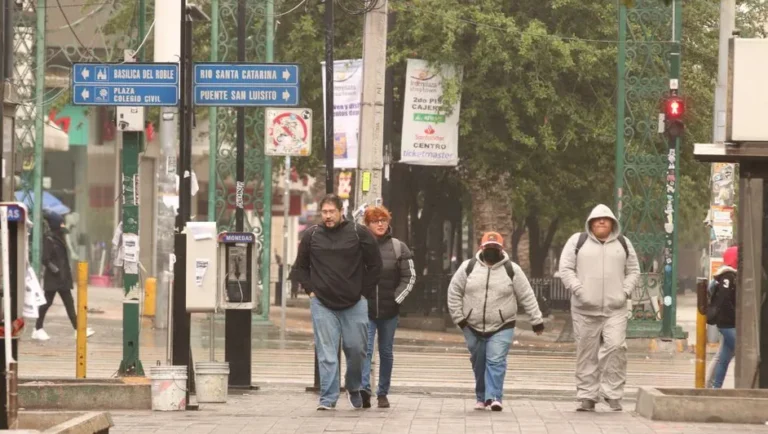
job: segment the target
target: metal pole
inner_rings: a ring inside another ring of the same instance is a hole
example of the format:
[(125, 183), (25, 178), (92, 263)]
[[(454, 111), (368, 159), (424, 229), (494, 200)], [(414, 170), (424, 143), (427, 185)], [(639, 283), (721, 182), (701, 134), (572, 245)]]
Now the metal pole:
[(287, 277), (290, 271), (288, 263), (289, 223), (288, 225), (290, 202), (290, 185), (291, 163), (291, 156), (285, 156), (285, 182), (283, 206), (284, 204), (283, 217), (283, 281), (281, 289), (281, 330), (280, 334), (281, 346), (284, 346), (286, 330), (286, 299), (288, 294), (286, 290), (288, 286), (287, 281)]
[[(263, 226), (263, 242), (261, 267), (261, 278), (263, 289), (261, 295), (261, 304), (262, 320), (269, 320), (270, 302), (270, 295), (269, 284), (271, 281), (271, 239), (272, 221), (271, 217), (272, 195), (272, 158), (268, 156), (264, 156), (263, 169), (263, 207), (264, 211)], [(266, 0), (266, 15), (268, 18), (265, 23), (266, 33), (265, 61), (269, 63), (274, 61), (274, 47), (275, 29), (274, 0)]]
[(77, 314), (76, 361), (76, 378), (82, 379), (86, 378), (87, 358), (87, 301), (88, 279), (88, 262), (79, 262), (77, 270)]
[(45, 70), (45, 49), (46, 7), (46, 0), (38, 0), (36, 10), (36, 36), (35, 49), (36, 55), (35, 113), (35, 130), (34, 153), (33, 181), (34, 187), (33, 216), (32, 257), (33, 269), (39, 274), (41, 270), (42, 210), (42, 187), (44, 140), (44, 118)]
[(617, 67), (617, 100), (615, 170), (614, 201), (616, 208), (617, 218), (621, 223), (622, 217), (622, 203), (624, 175), (625, 147), (625, 129), (624, 124), (625, 120), (626, 100), (626, 47), (627, 25), (627, 8), (623, 3), (619, 5), (619, 40)]
[[(208, 221), (217, 221), (216, 214), (216, 188), (217, 184), (216, 171), (218, 148), (218, 112), (216, 106), (209, 108), (209, 175), (208, 198)], [(211, 7), (211, 35), (218, 35), (219, 29), (219, 0), (212, 0)], [(218, 54), (219, 48), (216, 42), (211, 45), (211, 51), (210, 60), (215, 63), (218, 59)]]
[[(225, 360), (230, 364), (229, 386), (237, 388), (251, 388), (251, 367), (252, 313), (250, 309), (227, 309), (225, 313)], [(239, 107), (235, 110), (237, 114), (236, 129), (236, 195), (235, 226), (237, 232), (243, 232), (245, 227), (244, 201), (241, 199), (245, 189), (245, 133), (245, 107)], [(237, 60), (243, 63), (246, 59), (247, 17), (246, 0), (237, 0)], [(271, 183), (271, 179), (264, 178), (264, 183)], [(263, 254), (268, 255), (268, 250)]]
[(325, 60), (326, 76), (325, 133), (326, 194), (333, 193), (334, 189), (334, 122), (334, 0), (324, 0), (325, 8)]
[(708, 283), (708, 278), (697, 278), (697, 303), (696, 326), (695, 369), (695, 388), (704, 388), (706, 379), (706, 356), (707, 342), (706, 315), (708, 300), (708, 295), (707, 291)]

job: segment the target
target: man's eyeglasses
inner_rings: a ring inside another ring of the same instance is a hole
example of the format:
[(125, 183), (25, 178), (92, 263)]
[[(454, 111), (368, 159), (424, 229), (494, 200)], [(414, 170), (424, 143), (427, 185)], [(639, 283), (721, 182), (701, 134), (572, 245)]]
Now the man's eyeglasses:
[(380, 220), (371, 222), (373, 225), (383, 225), (388, 223), (388, 221), (386, 220)]

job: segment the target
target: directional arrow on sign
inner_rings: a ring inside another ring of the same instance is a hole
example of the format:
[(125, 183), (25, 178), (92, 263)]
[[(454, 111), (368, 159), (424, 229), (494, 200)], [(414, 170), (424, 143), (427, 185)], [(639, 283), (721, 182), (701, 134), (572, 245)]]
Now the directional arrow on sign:
[(285, 90), (282, 95), (284, 101), (288, 101), (290, 99), (291, 95), (287, 90)]
[(83, 79), (87, 80), (90, 75), (89, 71), (87, 68), (83, 68), (81, 74), (83, 78)]
[(81, 94), (84, 100), (88, 100), (90, 95), (87, 89), (84, 89)]
[(291, 75), (289, 70), (287, 69), (286, 68), (283, 72), (282, 76), (285, 81), (287, 81), (290, 79)]

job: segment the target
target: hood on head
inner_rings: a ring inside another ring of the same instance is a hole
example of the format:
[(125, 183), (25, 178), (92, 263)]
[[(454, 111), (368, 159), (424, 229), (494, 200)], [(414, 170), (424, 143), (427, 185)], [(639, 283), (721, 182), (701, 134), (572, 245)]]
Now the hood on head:
[(590, 221), (596, 218), (600, 218), (607, 217), (613, 220), (613, 230), (611, 235), (608, 239), (614, 239), (618, 237), (621, 232), (620, 224), (611, 209), (607, 206), (603, 204), (599, 204), (595, 206), (589, 215), (585, 223), (585, 229), (591, 236)]
[(48, 224), (50, 229), (54, 231), (61, 230), (62, 225), (64, 222), (64, 218), (60, 215), (56, 213), (52, 212), (44, 212), (43, 218), (44, 217)]
[(728, 248), (727, 248), (723, 254), (723, 261), (724, 265), (730, 267), (734, 269), (738, 268), (738, 246), (733, 246)]

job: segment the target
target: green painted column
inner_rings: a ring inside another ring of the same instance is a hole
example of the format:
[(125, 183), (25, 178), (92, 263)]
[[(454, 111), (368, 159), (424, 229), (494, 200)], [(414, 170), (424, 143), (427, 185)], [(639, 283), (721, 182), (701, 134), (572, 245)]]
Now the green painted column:
[[(217, 176), (216, 172), (218, 149), (218, 111), (216, 107), (211, 107), (209, 110), (209, 172), (208, 195), (208, 221), (217, 221), (216, 210), (216, 198)], [(211, 31), (212, 39), (217, 39), (219, 32), (219, 0), (211, 0)], [(214, 62), (218, 61), (219, 46), (217, 42), (212, 40), (210, 60)]]
[[(122, 132), (123, 142), (121, 159), (122, 163), (122, 192), (121, 196), (123, 201), (122, 212), (124, 253), (135, 248), (136, 256), (136, 262), (124, 261), (123, 270), (124, 295), (123, 304), (123, 355), (119, 370), (120, 376), (143, 376), (144, 372), (140, 359), (140, 304), (142, 288), (139, 271), (139, 202), (140, 183), (139, 176), (139, 155), (143, 148), (144, 132)], [(146, 0), (139, 0), (138, 7), (139, 11), (138, 24), (138, 44), (142, 41), (146, 32)], [(145, 49), (142, 47), (138, 54), (139, 60), (143, 62)]]
[[(261, 275), (262, 281), (262, 298), (261, 303), (262, 307), (261, 318), (266, 321), (269, 320), (270, 300), (271, 285), (270, 280), (271, 274), (271, 239), (272, 217), (272, 161), (271, 157), (264, 155), (263, 172), (264, 187), (263, 192), (264, 213), (263, 220), (263, 231), (264, 235), (263, 242)], [(266, 39), (265, 62), (274, 62), (274, 26), (275, 22), (274, 13), (274, 0), (266, 0), (266, 15), (267, 17), (265, 25)], [(287, 262), (287, 257), (282, 260)], [(268, 128), (265, 124), (263, 128)]]
[[(671, 185), (672, 192), (668, 182), (667, 201), (672, 204), (672, 233), (667, 238), (668, 247), (671, 251), (665, 259), (664, 268), (665, 277), (664, 282), (664, 313), (662, 322), (661, 337), (666, 338), (675, 338), (677, 303), (678, 276), (679, 194), (680, 164), (681, 155), (680, 153), (681, 138), (668, 139), (670, 167), (674, 167), (673, 172), (674, 180)], [(682, 16), (682, 0), (675, 0), (673, 4), (673, 32), (672, 39), (674, 43), (669, 56), (670, 66), (670, 80), (678, 80), (678, 92), (682, 95), (680, 79)]]
[[(142, 132), (123, 132), (122, 164), (122, 187), (123, 209), (122, 214), (124, 251), (127, 253), (135, 248), (138, 253), (139, 235), (139, 154), (141, 150), (141, 140)], [(139, 358), (140, 317), (139, 308), (141, 287), (140, 283), (138, 261), (133, 263), (124, 260), (123, 337), (123, 355), (119, 370), (120, 376), (144, 376), (144, 370)]]
[(42, 190), (44, 155), (44, 107), (46, 59), (45, 58), (46, 0), (38, 0), (36, 10), (36, 31), (35, 54), (36, 59), (35, 88), (35, 132), (33, 178), (33, 188), (34, 194), (32, 216), (33, 214), (32, 261), (33, 268), (39, 275), (41, 272), (41, 243), (43, 230), (42, 225)]

